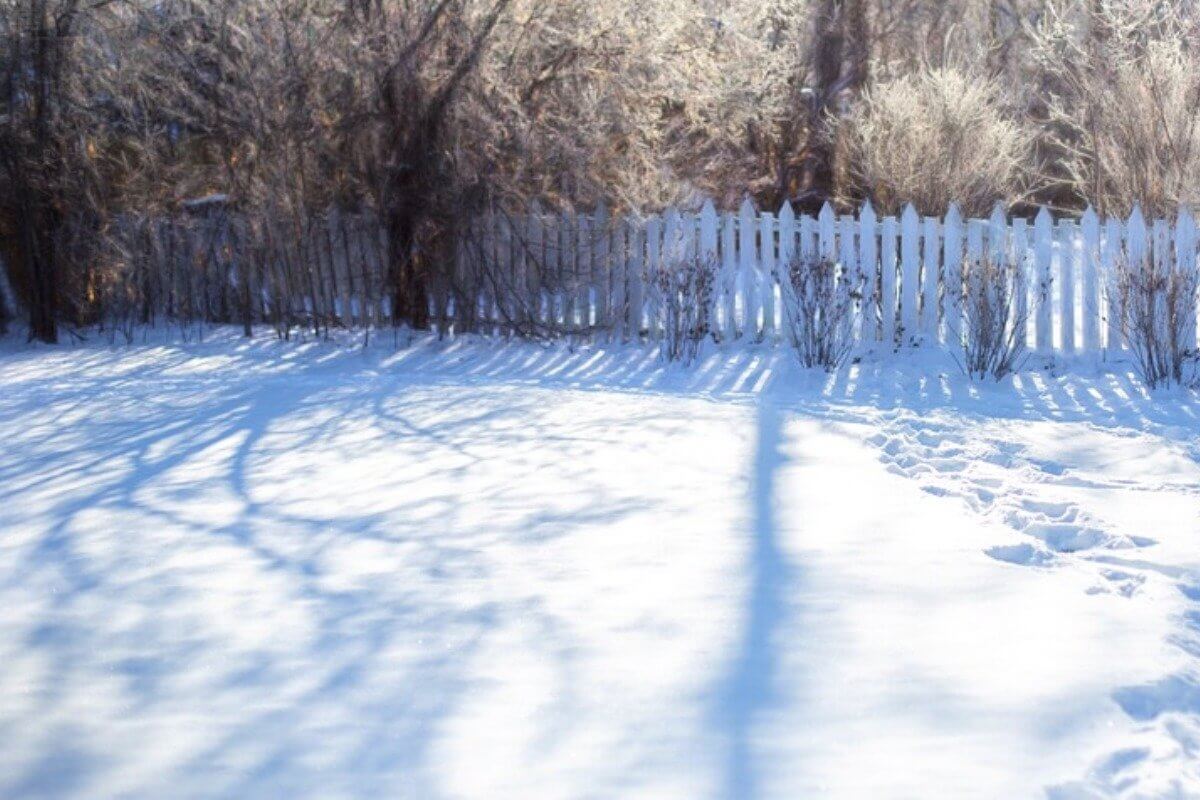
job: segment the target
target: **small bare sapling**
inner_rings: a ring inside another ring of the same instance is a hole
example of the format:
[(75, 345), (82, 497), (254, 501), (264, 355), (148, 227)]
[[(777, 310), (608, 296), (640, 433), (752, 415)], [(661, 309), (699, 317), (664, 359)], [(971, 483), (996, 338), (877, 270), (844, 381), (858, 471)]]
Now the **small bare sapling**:
[(1026, 355), (1027, 315), (1018, 313), (1017, 293), (1026, 290), (1021, 274), (1016, 265), (995, 260), (987, 254), (966, 264), (965, 291), (961, 300), (964, 329), (961, 336), (962, 356), (961, 366), (971, 378), (1000, 380), (1018, 369)]
[(775, 274), (780, 285), (788, 337), (805, 368), (820, 367), (831, 371), (844, 364), (853, 349), (855, 320), (860, 311), (858, 302), (862, 295), (861, 289), (862, 275), (856, 270), (848, 270), (835, 261), (816, 258), (796, 258)]
[(1116, 313), (1122, 338), (1142, 379), (1152, 388), (1183, 383), (1193, 378), (1198, 355), (1196, 348), (1196, 316), (1200, 269), (1194, 258), (1183, 264), (1166, 256), (1158, 258), (1118, 259), (1109, 277), (1109, 290), (1114, 301), (1112, 313)]
[(712, 306), (716, 277), (716, 265), (711, 258), (689, 258), (665, 264), (650, 277), (663, 327), (662, 350), (664, 359), (689, 364), (694, 362), (704, 341), (711, 334)]

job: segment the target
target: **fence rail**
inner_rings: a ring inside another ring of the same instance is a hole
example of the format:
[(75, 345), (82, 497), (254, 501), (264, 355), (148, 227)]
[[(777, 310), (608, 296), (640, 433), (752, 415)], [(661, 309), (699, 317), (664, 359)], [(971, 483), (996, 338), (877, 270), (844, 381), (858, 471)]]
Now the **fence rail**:
[[(837, 215), (828, 204), (817, 217), (796, 216), (787, 204), (778, 213), (760, 212), (747, 200), (737, 212), (720, 214), (707, 202), (697, 214), (670, 210), (658, 216), (610, 217), (602, 208), (591, 214), (490, 212), (461, 227), (451, 267), (432, 275), (429, 300), (432, 322), (443, 331), (532, 332), (540, 330), (623, 340), (661, 337), (664, 317), (651, 282), (660, 271), (699, 258), (715, 265), (714, 335), (722, 341), (774, 341), (784, 334), (784, 311), (774, 272), (799, 257), (836, 260), (847, 274), (861, 275), (860, 322), (853, 332), (860, 347), (926, 342), (951, 343), (961, 335), (964, 270), (984, 256), (1011, 266), (1017, 277), (1014, 314), (1032, 351), (1043, 354), (1090, 354), (1119, 348), (1122, 342), (1109, 279), (1121, 259), (1196, 268), (1200, 240), (1193, 217), (1184, 209), (1175, 220), (1146, 221), (1138, 210), (1127, 219), (1101, 219), (1091, 208), (1078, 220), (1054, 220), (1045, 208), (1032, 220), (1008, 218), (999, 206), (988, 219), (964, 219), (954, 207), (943, 217), (920, 217), (910, 205), (899, 217), (879, 217), (868, 203), (855, 215)], [(370, 217), (333, 215), (297, 231), (266, 229), (250, 235), (237, 220), (225, 217), (198, 222), (142, 224), (135, 264), (154, 306), (173, 314), (226, 311), (228, 317), (270, 321), (284, 312), (352, 327), (384, 324), (392, 321), (384, 281), (388, 247), (380, 225)], [(1187, 336), (1196, 345), (1196, 309), (1192, 303)]]

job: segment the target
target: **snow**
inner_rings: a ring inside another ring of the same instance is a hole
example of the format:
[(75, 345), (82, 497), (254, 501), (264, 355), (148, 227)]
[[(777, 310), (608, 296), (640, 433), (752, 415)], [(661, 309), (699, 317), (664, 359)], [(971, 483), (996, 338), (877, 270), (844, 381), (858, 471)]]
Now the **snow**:
[(388, 335), (368, 347), (247, 341), (219, 330), (202, 342), (46, 348), (0, 343), (0, 793), (0, 797), (596, 797), (1063, 798), (1200, 796), (1200, 396), (1188, 390), (1148, 394), (1125, 365), (1034, 365), (1003, 385), (971, 384), (936, 350), (871, 358), (831, 376), (796, 370), (784, 349), (715, 350), (690, 369), (663, 365), (652, 348), (412, 338), (395, 346)]

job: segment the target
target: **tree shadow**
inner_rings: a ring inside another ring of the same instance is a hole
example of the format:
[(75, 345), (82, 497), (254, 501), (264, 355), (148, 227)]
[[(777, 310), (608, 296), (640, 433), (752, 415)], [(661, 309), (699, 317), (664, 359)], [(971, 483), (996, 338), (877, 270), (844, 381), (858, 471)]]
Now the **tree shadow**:
[(755, 724), (764, 712), (769, 712), (777, 696), (778, 645), (776, 638), (785, 613), (785, 596), (795, 589), (796, 572), (784, 554), (777, 511), (778, 472), (783, 464), (781, 413), (767, 397), (758, 402), (755, 452), (751, 484), (752, 516), (751, 547), (747, 566), (748, 586), (741, 636), (726, 674), (716, 688), (714, 724), (718, 732), (727, 742), (721, 797), (757, 798), (762, 792), (758, 775), (761, 757), (755, 753)]
[[(117, 721), (135, 729), (142, 714), (225, 715), (204, 746), (149, 777), (187, 794), (275, 794), (332, 760), (346, 769), (331, 790), (360, 795), (386, 793), (399, 776), (417, 797), (433, 795), (428, 752), (444, 721), (478, 682), (465, 667), (491, 633), (511, 620), (541, 620), (549, 630), (555, 618), (537, 596), (493, 597), (487, 591), (490, 565), (481, 555), (492, 541), (534, 549), (580, 524), (609, 524), (646, 509), (648, 500), (591, 485), (586, 457), (564, 463), (572, 487), (568, 504), (503, 508), (504, 517), (472, 526), (460, 521), (471, 502), (501, 504), (510, 476), (490, 475), (470, 502), (453, 488), (466, 470), (481, 466), (480, 439), (491, 454), (516, 431), (538, 446), (577, 448), (585, 456), (588, 433), (542, 422), (543, 400), (507, 393), (481, 408), (455, 407), (433, 381), (415, 384), (401, 366), (393, 374), (379, 357), (318, 347), (315, 356), (294, 361), (285, 349), (255, 343), (244, 346), (208, 345), (173, 349), (133, 371), (122, 366), (138, 349), (82, 353), (87, 375), (21, 371), (20, 388), (0, 396), (0, 422), (14, 434), (0, 449), (0, 528), (11, 521), (15, 538), (0, 572), (0, 596), (25, 600), (9, 607), (22, 640), (11, 644), (41, 661), (28, 693), (34, 716), (56, 720), (79, 701), (77, 673), (102, 661), (125, 706)], [(113, 766), (90, 726), (41, 725), (36, 740), (20, 715), (0, 720), (0, 735), (39, 755), (0, 779), (0, 795), (103, 794)], [(332, 504), (273, 494), (263, 466), (290, 453), (340, 453), (349, 441), (366, 454), (403, 444), (414, 456), (394, 475), (373, 476), (370, 488), (341, 483), (346, 494), (331, 496), (315, 468), (311, 492)], [(256, 582), (226, 593), (246, 601), (259, 595), (281, 609), (279, 621), (258, 625), (263, 642), (221, 639), (226, 617), (256, 614), (263, 603), (207, 610), (204, 587), (240, 579), (217, 574), (245, 566)], [(342, 585), (332, 581), (326, 558), (371, 543), (402, 548), (404, 573)], [(428, 576), (479, 592), (432, 598), (405, 580)], [(538, 656), (555, 670), (566, 670), (566, 648), (547, 637)], [(447, 490), (410, 497), (404, 481), (418, 471)], [(217, 489), (222, 509), (206, 508), (193, 492), (199, 481)], [(222, 365), (207, 375), (194, 358), (220, 352)], [(411, 659), (395, 661), (422, 631), (428, 640)], [(211, 698), (213, 710), (188, 707), (198, 696)], [(125, 618), (120, 626), (95, 625), (111, 613)], [(640, 424), (613, 413), (612, 429)], [(419, 415), (406, 401), (417, 392)]]

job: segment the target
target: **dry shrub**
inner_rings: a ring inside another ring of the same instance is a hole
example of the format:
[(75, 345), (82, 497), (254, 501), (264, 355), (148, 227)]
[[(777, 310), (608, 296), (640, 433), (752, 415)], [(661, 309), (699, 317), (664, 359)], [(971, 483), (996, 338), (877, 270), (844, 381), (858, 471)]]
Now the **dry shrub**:
[(852, 203), (867, 197), (885, 213), (897, 213), (903, 204), (911, 201), (922, 213), (941, 213), (954, 201), (968, 214), (984, 215), (998, 200), (1009, 201), (1021, 193), (1032, 140), (1030, 131), (1008, 115), (999, 83), (951, 68), (941, 67), (882, 81), (866, 92), (861, 101), (838, 125), (843, 139), (840, 167), (843, 201)]
[(651, 278), (651, 284), (663, 324), (662, 351), (664, 359), (689, 364), (694, 362), (704, 341), (712, 332), (712, 309), (717, 269), (715, 259), (695, 257), (664, 264)]
[(1038, 33), (1036, 52), (1047, 104), (1049, 144), (1063, 173), (1062, 178), (1080, 201), (1088, 200), (1103, 212), (1128, 215), (1136, 204), (1153, 216), (1171, 216), (1181, 204), (1200, 203), (1200, 57), (1195, 45), (1200, 35), (1200, 16), (1184, 10), (1184, 4), (1139, 0), (1114, 0), (1090, 5), (1085, 13), (1048, 15)]
[(1122, 257), (1116, 263), (1110, 277), (1110, 294), (1115, 300), (1115, 308), (1123, 341), (1131, 352), (1140, 377), (1152, 388), (1185, 382), (1189, 378), (1188, 365), (1196, 363), (1195, 325), (1200, 269), (1195, 263), (1180, 264), (1169, 258), (1132, 260)]
[(787, 265), (785, 273), (775, 275), (781, 287), (785, 321), (790, 339), (804, 367), (820, 367), (831, 371), (845, 363), (853, 348), (853, 329), (859, 310), (857, 301), (861, 298), (862, 275), (857, 271), (849, 271), (835, 261), (816, 258), (795, 258)]
[(1016, 266), (985, 256), (967, 264), (965, 293), (962, 299), (962, 317), (965, 327), (961, 334), (962, 358), (960, 364), (965, 372), (974, 379), (992, 378), (999, 380), (1014, 372), (1020, 365), (1026, 353), (1026, 331), (1027, 315), (1017, 313), (1015, 299), (1026, 287)]

